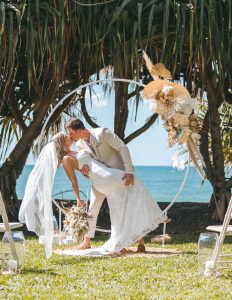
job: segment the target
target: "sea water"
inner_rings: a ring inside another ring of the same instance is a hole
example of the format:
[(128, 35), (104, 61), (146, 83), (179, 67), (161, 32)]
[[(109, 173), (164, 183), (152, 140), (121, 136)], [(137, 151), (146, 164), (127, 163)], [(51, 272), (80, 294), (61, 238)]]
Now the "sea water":
[[(168, 166), (135, 166), (135, 175), (142, 179), (153, 197), (159, 202), (170, 202), (179, 190), (185, 175), (186, 169), (180, 171)], [(194, 167), (190, 167), (189, 175), (185, 186), (181, 194), (177, 200), (177, 202), (209, 202), (210, 197), (212, 190), (211, 186), (207, 180), (203, 183), (199, 175)], [(58, 199), (75, 199), (70, 182), (62, 166), (57, 170), (53, 191), (53, 198)], [(32, 165), (26, 165), (21, 175), (17, 181), (16, 189), (19, 200), (23, 198), (26, 182), (29, 175), (33, 167)], [(89, 196), (88, 195), (91, 182), (77, 171), (77, 176), (82, 200)]]

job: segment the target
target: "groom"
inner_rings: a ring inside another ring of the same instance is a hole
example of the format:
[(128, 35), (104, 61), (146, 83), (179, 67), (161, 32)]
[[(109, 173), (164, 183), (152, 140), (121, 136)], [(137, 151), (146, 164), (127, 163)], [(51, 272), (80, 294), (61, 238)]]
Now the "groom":
[[(134, 178), (133, 174), (134, 168), (132, 164), (131, 157), (128, 149), (124, 142), (116, 135), (106, 128), (86, 128), (80, 119), (74, 118), (69, 121), (65, 126), (66, 129), (71, 139), (76, 142), (78, 149), (88, 151), (92, 157), (106, 165), (107, 167), (124, 170), (125, 174), (121, 179), (125, 181), (125, 185), (134, 185)], [(94, 238), (97, 219), (100, 209), (105, 198), (104, 194), (92, 187), (91, 192), (91, 200), (89, 210), (90, 213), (93, 217), (90, 223), (90, 228), (88, 233), (85, 237), (83, 242), (78, 247), (78, 249), (86, 249), (91, 247), (90, 242), (91, 238)], [(139, 240), (138, 252), (145, 252), (144, 240)], [(82, 168), (81, 172), (88, 177), (89, 168), (87, 165)]]

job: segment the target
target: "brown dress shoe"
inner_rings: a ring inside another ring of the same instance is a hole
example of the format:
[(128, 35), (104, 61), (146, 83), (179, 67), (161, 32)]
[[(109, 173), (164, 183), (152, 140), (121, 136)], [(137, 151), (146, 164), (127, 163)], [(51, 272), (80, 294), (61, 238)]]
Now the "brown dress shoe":
[(146, 246), (142, 244), (138, 244), (137, 251), (135, 252), (140, 253), (145, 253), (146, 252), (145, 247)]

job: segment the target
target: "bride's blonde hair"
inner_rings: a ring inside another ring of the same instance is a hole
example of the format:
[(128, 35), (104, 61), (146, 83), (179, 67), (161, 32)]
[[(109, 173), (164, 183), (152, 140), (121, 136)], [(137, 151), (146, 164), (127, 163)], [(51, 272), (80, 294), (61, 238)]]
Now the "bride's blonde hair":
[(70, 150), (66, 145), (65, 140), (65, 134), (62, 132), (58, 132), (53, 136), (52, 140), (54, 143), (56, 150), (59, 164), (61, 163), (63, 158)]

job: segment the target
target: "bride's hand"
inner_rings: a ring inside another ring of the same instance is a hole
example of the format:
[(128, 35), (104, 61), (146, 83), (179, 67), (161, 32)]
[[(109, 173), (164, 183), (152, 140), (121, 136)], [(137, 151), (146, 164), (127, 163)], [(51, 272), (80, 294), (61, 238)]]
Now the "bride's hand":
[(84, 207), (85, 206), (85, 202), (82, 200), (77, 200), (77, 204), (76, 202), (77, 207)]

